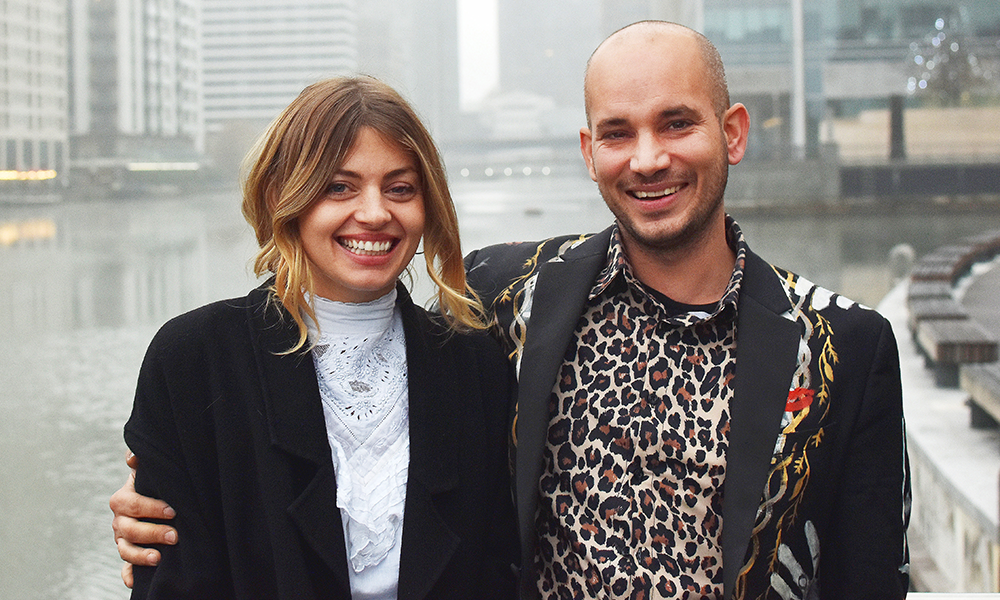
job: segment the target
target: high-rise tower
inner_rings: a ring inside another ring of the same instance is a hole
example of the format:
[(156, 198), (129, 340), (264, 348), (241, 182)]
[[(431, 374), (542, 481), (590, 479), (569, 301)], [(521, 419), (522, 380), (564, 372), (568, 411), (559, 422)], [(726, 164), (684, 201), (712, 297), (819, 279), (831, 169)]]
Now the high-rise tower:
[(52, 187), (54, 183), (38, 184), (39, 180), (56, 180), (64, 175), (68, 156), (67, 147), (68, 129), (66, 77), (66, 4), (64, 0), (12, 0), (0, 3), (0, 190), (27, 190), (31, 188)]

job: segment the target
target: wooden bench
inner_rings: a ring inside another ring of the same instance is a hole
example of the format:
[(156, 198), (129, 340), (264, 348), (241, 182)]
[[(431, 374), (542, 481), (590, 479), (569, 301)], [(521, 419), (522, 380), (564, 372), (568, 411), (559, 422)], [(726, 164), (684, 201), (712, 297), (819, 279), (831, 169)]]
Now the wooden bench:
[(1000, 420), (1000, 364), (996, 363), (982, 364), (963, 365), (960, 370), (960, 387), (969, 393), (970, 419), (971, 426), (975, 428), (997, 427)]
[(917, 260), (911, 273), (911, 281), (944, 281), (952, 284), (968, 271), (978, 255), (978, 247), (968, 244), (943, 246)]
[[(944, 387), (958, 387), (960, 369), (986, 363), (997, 363), (998, 344), (995, 336), (972, 319), (962, 305), (954, 299), (952, 288), (960, 278), (967, 274), (976, 262), (990, 260), (1000, 253), (1000, 228), (964, 238), (961, 243), (940, 247), (919, 259), (911, 271), (907, 297), (909, 313), (909, 325), (918, 349), (923, 354), (928, 368), (934, 372), (937, 385)], [(977, 413), (976, 420), (984, 416)]]
[(908, 288), (907, 294), (908, 301), (927, 298), (952, 298), (952, 288), (950, 283), (945, 281), (911, 281)]
[(917, 261), (911, 271), (911, 281), (938, 281), (950, 284), (954, 281), (955, 268), (952, 262), (929, 259), (925, 257)]
[(963, 239), (963, 243), (973, 247), (973, 262), (988, 260), (1000, 253), (1000, 230), (993, 230), (975, 235), (969, 236)]
[(998, 343), (994, 336), (975, 321), (968, 319), (926, 319), (919, 322), (916, 331), (917, 344), (924, 356), (928, 367), (934, 372), (937, 385), (944, 387), (958, 387), (959, 366), (971, 363), (990, 363), (998, 361)]
[(946, 298), (910, 298), (908, 303), (909, 311), (909, 324), (911, 331), (915, 332), (920, 322), (929, 319), (952, 320), (969, 319), (968, 313), (962, 305), (950, 296)]

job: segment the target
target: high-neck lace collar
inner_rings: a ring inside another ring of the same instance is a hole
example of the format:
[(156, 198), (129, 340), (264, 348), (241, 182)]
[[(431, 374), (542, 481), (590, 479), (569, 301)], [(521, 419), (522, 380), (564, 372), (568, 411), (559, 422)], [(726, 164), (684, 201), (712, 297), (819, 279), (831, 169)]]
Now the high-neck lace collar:
[(394, 287), (390, 292), (375, 300), (363, 303), (348, 303), (330, 300), (319, 296), (312, 296), (313, 305), (318, 325), (307, 317), (306, 321), (310, 334), (310, 338), (314, 343), (318, 334), (343, 335), (350, 335), (381, 332), (387, 330), (391, 324), (397, 296), (397, 291)]

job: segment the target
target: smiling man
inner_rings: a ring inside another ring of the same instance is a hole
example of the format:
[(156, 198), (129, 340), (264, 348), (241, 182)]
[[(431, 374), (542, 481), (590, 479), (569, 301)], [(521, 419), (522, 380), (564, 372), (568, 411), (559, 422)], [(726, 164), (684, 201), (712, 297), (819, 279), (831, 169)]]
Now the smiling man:
[[(725, 85), (719, 85), (720, 64), (712, 66), (714, 50), (704, 38), (691, 34), (664, 36), (659, 27), (648, 24), (624, 30), (606, 41), (590, 59), (585, 81), (588, 127), (581, 130), (581, 149), (590, 173), (620, 227), (622, 245), (639, 279), (681, 302), (717, 301), (727, 284), (735, 255), (725, 241), (724, 195), (729, 165), (739, 163), (746, 148), (749, 117), (743, 104), (730, 105)], [(680, 286), (672, 284), (669, 271), (676, 266), (687, 271), (694, 267), (702, 273)], [(655, 60), (656, 56), (674, 57), (670, 60)]]
[(514, 429), (516, 494), (522, 543), (522, 597), (531, 598), (887, 599), (904, 597), (909, 579), (905, 540), (909, 495), (897, 351), (890, 325), (879, 314), (767, 263), (750, 250), (737, 224), (724, 213), (728, 167), (741, 162), (747, 143), (749, 116), (743, 104), (730, 104), (721, 58), (708, 40), (690, 29), (664, 22), (640, 22), (614, 33), (593, 53), (584, 78), (588, 126), (580, 132), (582, 156), (616, 222), (603, 233), (487, 248), (467, 256), (470, 282), (496, 317), (496, 330), (519, 369), (518, 407)]
[[(583, 159), (616, 221), (602, 233), (485, 248), (466, 257), (469, 280), (494, 318), (494, 334), (506, 345), (520, 380), (512, 437), (521, 553), (522, 598), (895, 599), (907, 595), (908, 557), (905, 538), (910, 496), (896, 343), (888, 322), (875, 312), (768, 263), (753, 253), (723, 205), (728, 169), (742, 160), (751, 123), (744, 105), (730, 103), (719, 52), (701, 34), (668, 22), (639, 22), (614, 33), (593, 53), (585, 75), (587, 125), (580, 134)], [(113, 501), (117, 513), (157, 516), (163, 505), (136, 497), (126, 484)], [(115, 531), (132, 542), (156, 541), (169, 530), (118, 516)], [(148, 562), (148, 557), (123, 540), (122, 557)]]

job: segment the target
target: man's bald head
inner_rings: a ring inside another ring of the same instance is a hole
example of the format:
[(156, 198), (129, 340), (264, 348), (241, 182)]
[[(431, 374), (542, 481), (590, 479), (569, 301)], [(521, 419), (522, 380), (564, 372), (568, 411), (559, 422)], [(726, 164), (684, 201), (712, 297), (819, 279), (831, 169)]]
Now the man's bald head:
[(655, 59), (655, 55), (650, 56), (649, 52), (654, 52), (675, 40), (687, 38), (695, 42), (702, 64), (681, 64), (677, 68), (691, 68), (704, 70), (710, 89), (713, 105), (718, 116), (722, 116), (730, 106), (730, 100), (723, 62), (716, 47), (701, 33), (680, 24), (664, 21), (640, 21), (619, 29), (603, 41), (592, 54), (587, 63), (584, 82), (585, 106), (589, 128), (591, 116), (591, 88), (592, 68), (595, 64), (605, 60), (612, 60), (611, 56), (620, 56), (622, 52), (634, 55), (632, 60), (641, 61)]

